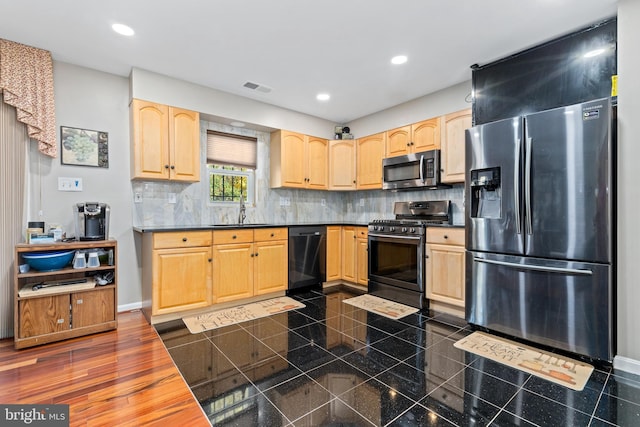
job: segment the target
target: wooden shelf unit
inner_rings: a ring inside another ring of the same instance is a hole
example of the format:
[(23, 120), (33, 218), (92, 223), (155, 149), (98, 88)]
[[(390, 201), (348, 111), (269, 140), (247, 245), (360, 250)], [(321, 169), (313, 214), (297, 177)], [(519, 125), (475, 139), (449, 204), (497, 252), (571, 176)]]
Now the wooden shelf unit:
[[(19, 244), (15, 246), (14, 273), (14, 347), (19, 349), (110, 330), (117, 329), (117, 242), (113, 239), (99, 241), (85, 241), (49, 244)], [(79, 269), (68, 267), (58, 270), (46, 272), (31, 270), (26, 273), (19, 273), (19, 265), (25, 264), (22, 254), (51, 251), (74, 250), (90, 250), (93, 249), (113, 250), (113, 265), (103, 265), (94, 268), (90, 267)], [(19, 291), (26, 286), (31, 286), (41, 282), (90, 278), (103, 271), (114, 273), (114, 281), (109, 284), (86, 289), (73, 289), (62, 286), (54, 292), (50, 291), (41, 295), (20, 296)]]

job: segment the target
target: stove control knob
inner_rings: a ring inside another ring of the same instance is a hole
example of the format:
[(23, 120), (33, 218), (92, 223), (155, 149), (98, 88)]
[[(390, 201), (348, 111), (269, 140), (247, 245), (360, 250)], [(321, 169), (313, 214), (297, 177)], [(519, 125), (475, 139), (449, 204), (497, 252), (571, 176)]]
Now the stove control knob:
[(388, 231), (394, 232), (395, 231), (395, 227), (390, 227), (390, 230)]
[(412, 227), (410, 230), (411, 233), (415, 233), (416, 231), (416, 229)]
[(402, 230), (403, 233), (406, 233), (407, 232), (407, 228), (405, 227), (403, 227)]

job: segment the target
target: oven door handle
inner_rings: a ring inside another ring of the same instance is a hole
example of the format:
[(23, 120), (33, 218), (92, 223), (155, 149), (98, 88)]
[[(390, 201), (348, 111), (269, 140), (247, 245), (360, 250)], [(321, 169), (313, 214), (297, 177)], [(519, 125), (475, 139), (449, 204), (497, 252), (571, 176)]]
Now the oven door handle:
[(373, 237), (387, 239), (393, 239), (410, 240), (420, 241), (422, 238), (421, 236), (404, 236), (394, 235), (382, 234), (368, 233), (368, 237)]

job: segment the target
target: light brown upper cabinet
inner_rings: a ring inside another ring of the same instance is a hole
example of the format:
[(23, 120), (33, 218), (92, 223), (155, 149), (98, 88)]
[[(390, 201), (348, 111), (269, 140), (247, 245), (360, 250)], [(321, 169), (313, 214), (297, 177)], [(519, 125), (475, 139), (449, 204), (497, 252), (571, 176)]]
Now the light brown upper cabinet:
[(460, 111), (443, 116), (442, 123), (441, 154), (441, 181), (444, 183), (453, 183), (464, 182), (465, 178), (465, 130), (471, 127), (472, 119), (471, 108)]
[(440, 117), (425, 120), (411, 125), (411, 130), (412, 152), (419, 152), (436, 149), (440, 149), (440, 134), (441, 130)]
[(386, 144), (385, 157), (392, 157), (436, 149), (440, 148), (441, 130), (441, 119), (438, 117), (390, 130), (386, 132)]
[(132, 179), (155, 179), (194, 182), (200, 181), (200, 156), (199, 113), (156, 103), (134, 99), (130, 109), (131, 117), (132, 147)]
[(330, 166), (329, 171), (329, 190), (356, 190), (356, 149), (355, 140), (350, 140), (331, 140), (329, 144), (329, 162)]
[(293, 188), (301, 188), (325, 190), (328, 188), (328, 167), (329, 145), (328, 140), (285, 130), (278, 130), (271, 133), (270, 148), (270, 184), (272, 188), (286, 187)]
[(356, 171), (357, 189), (382, 189), (382, 162), (385, 152), (385, 132), (380, 133), (357, 139), (356, 146), (356, 156), (357, 166)]
[(407, 125), (402, 127), (387, 131), (386, 134), (386, 150), (385, 157), (392, 157), (409, 154), (411, 147), (411, 126)]

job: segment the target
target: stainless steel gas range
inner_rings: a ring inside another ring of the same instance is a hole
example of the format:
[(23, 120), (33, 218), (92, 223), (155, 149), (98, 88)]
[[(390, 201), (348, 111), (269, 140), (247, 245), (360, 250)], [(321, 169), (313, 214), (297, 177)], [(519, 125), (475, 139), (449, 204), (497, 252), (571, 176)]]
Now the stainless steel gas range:
[(368, 224), (368, 265), (369, 293), (384, 298), (422, 309), (428, 307), (425, 295), (425, 283), (426, 277), (425, 260), (426, 226), (451, 225), (451, 201), (414, 201), (412, 202), (395, 202), (394, 207), (395, 219), (377, 219)]

